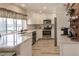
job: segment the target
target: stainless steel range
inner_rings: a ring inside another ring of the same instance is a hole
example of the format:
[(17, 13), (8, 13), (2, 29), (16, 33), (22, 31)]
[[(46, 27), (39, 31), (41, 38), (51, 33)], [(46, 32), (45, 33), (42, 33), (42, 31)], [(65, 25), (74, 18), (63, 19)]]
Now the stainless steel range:
[(49, 19), (45, 20), (43, 22), (44, 29), (43, 27), (43, 37), (51, 37), (51, 31), (52, 27), (51, 20)]

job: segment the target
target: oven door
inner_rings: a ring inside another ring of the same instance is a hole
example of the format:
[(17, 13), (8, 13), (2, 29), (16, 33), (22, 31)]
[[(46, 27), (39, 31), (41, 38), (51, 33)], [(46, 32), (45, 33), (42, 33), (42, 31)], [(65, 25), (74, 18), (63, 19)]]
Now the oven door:
[(51, 35), (51, 31), (43, 31), (43, 35)]

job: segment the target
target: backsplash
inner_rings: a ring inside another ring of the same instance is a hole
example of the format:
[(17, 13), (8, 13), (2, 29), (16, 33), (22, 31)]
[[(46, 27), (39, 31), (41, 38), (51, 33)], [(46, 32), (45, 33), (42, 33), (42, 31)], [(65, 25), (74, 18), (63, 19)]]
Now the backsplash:
[(30, 29), (43, 29), (43, 24), (31, 24), (33, 25), (28, 25), (27, 28)]
[[(42, 24), (31, 24), (26, 26), (28, 27), (26, 28), (31, 29), (43, 29), (44, 25)], [(54, 27), (53, 23), (52, 25), (52, 29)]]

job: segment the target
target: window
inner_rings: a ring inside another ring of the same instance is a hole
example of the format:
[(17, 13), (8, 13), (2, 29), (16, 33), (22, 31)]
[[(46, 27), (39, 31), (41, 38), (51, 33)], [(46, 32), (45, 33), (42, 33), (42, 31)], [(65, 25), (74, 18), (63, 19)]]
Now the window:
[(9, 34), (11, 35), (7, 35), (7, 46), (14, 46), (14, 40), (13, 35)]
[(12, 20), (14, 21), (14, 30), (16, 33), (17, 27), (17, 20), (16, 19)]
[(28, 15), (24, 15), (16, 12), (12, 12), (11, 10), (6, 10), (8, 9), (1, 8), (0, 11), (0, 46), (3, 46), (1, 47), (6, 46), (13, 46), (21, 42), (22, 41), (22, 37), (18, 36), (17, 34), (15, 35), (16, 34), (11, 34), (11, 33), (19, 31), (23, 29), (26, 29), (27, 25), (26, 27), (26, 21), (22, 19), (26, 19), (26, 16)]
[(14, 23), (12, 18), (7, 18), (7, 32), (10, 33), (14, 31)]
[[(12, 35), (7, 33), (10, 33), (22, 30), (23, 29), (27, 29), (27, 25), (26, 20), (19, 19), (7, 18), (1, 18), (0, 16), (0, 34), (2, 35), (0, 39), (0, 45), (5, 46), (13, 46), (21, 42), (22, 41), (22, 37), (20, 37), (16, 34), (17, 35), (13, 34)], [(6, 34), (8, 35), (4, 35), (4, 33)]]
[(0, 39), (0, 46), (3, 46), (1, 47), (6, 46), (7, 42), (7, 36), (5, 35), (6, 36), (2, 36)]
[(23, 29), (27, 29), (27, 27), (26, 20), (22, 20), (23, 28)]
[(0, 16), (0, 33), (2, 34), (6, 34), (6, 19), (5, 18), (1, 18)]
[(23, 30), (22, 29), (22, 21), (23, 20), (19, 19), (17, 21), (17, 31)]

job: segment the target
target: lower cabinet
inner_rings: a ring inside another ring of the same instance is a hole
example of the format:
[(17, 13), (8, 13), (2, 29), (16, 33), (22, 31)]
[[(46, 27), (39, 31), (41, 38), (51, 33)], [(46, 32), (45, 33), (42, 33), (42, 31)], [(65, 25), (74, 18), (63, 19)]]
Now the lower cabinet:
[(54, 28), (52, 28), (51, 33), (51, 38), (54, 38)]
[(41, 37), (42, 39), (42, 30), (36, 30), (32, 32), (32, 45), (36, 43), (36, 41), (38, 41)]
[(60, 56), (79, 56), (79, 43), (62, 43), (60, 46)]
[(36, 41), (38, 41), (41, 37), (42, 39), (42, 30), (37, 30), (36, 33)]
[(16, 55), (19, 56), (32, 56), (32, 39), (27, 39), (27, 40), (20, 44), (21, 45), (16, 46)]

